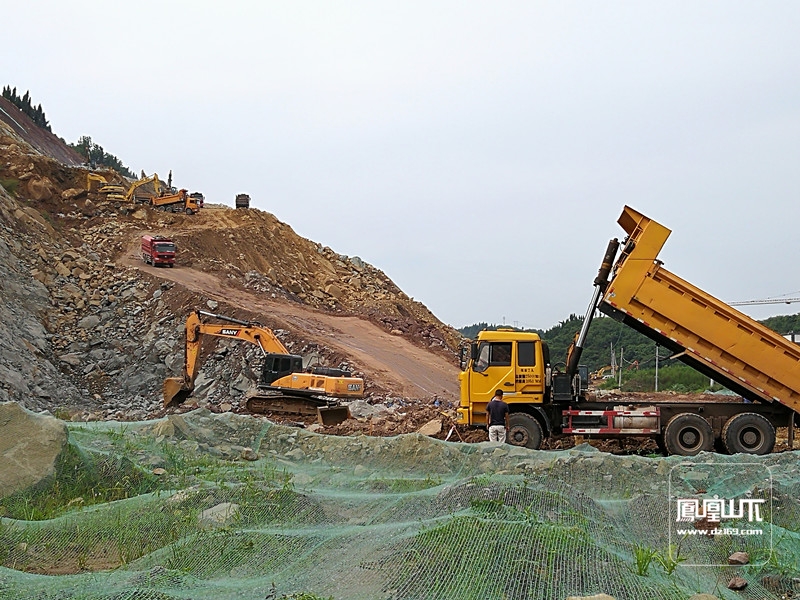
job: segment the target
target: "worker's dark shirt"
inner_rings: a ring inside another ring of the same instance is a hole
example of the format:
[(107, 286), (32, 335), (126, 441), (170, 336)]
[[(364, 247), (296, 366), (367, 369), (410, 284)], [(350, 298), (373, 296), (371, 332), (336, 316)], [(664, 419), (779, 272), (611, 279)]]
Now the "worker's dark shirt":
[(505, 427), (505, 417), (509, 412), (508, 406), (505, 402), (494, 399), (487, 404), (487, 412), (489, 416), (489, 426), (500, 425)]

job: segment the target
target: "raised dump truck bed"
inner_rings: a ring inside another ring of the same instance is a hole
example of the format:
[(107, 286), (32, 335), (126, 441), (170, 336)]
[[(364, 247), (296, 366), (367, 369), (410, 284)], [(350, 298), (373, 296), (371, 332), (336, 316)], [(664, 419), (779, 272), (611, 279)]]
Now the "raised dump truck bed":
[[(465, 425), (486, 425), (486, 405), (499, 389), (509, 407), (508, 434), (509, 443), (538, 449), (544, 438), (562, 433), (605, 437), (650, 436), (669, 454), (691, 455), (715, 449), (732, 453), (767, 454), (774, 449), (777, 427), (788, 427), (788, 441), (793, 442), (794, 423), (800, 410), (800, 347), (663, 268), (658, 256), (671, 231), (627, 206), (618, 221), (628, 235), (624, 242), (610, 241), (594, 284), (596, 288), (581, 328), (564, 363), (552, 364), (547, 344), (538, 335), (510, 330), (484, 331), (462, 352), (461, 390), (457, 421)], [(725, 397), (706, 402), (652, 401), (644, 402), (626, 398), (606, 401), (588, 395), (586, 369), (580, 366), (581, 353), (597, 308), (627, 324), (673, 352), (671, 358), (684, 362), (753, 402)]]
[(618, 221), (628, 235), (622, 244), (621, 254), (614, 265), (610, 280), (598, 306), (601, 311), (620, 320), (671, 351), (673, 356), (746, 398), (754, 401), (777, 402), (796, 412), (800, 412), (800, 346), (794, 343), (665, 269), (657, 256), (672, 231), (627, 206)]

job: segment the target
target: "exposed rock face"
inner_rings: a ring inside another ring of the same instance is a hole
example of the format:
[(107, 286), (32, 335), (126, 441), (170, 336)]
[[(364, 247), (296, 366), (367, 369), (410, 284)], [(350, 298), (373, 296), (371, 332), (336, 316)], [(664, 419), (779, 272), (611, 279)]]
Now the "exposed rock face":
[(54, 134), (34, 124), (32, 120), (7, 99), (0, 96), (0, 125), (10, 133), (25, 137), (25, 152), (41, 154), (54, 158), (67, 165), (79, 165), (83, 162), (83, 158)]
[(67, 445), (68, 435), (65, 424), (52, 416), (35, 414), (12, 402), (0, 403), (0, 459), (3, 465), (0, 471), (0, 498), (29, 488), (42, 482), (55, 475), (56, 461)]
[[(136, 246), (143, 233), (168, 233), (178, 243), (179, 266), (220, 281), (232, 288), (310, 310), (360, 317), (454, 363), (459, 334), (436, 319), (422, 304), (407, 297), (384, 273), (357, 257), (347, 257), (297, 235), (290, 226), (261, 210), (238, 211), (217, 205), (192, 217), (156, 211), (146, 206), (109, 202), (86, 190), (87, 171), (60, 157), (58, 161), (29, 145), (20, 130), (0, 120), (0, 305), (0, 401), (15, 401), (33, 411), (49, 410), (72, 420), (145, 418), (160, 411), (163, 378), (180, 374), (183, 367), (183, 326), (188, 312), (203, 306), (241, 319), (264, 320), (290, 352), (316, 358), (316, 363), (360, 372), (353, 358), (297, 331), (270, 324), (268, 316), (247, 313), (246, 302), (233, 309), (175, 282), (165, 281), (138, 266)], [(200, 405), (228, 406), (227, 410), (241, 410), (244, 393), (257, 381), (261, 355), (257, 347), (218, 340), (207, 349), (194, 395)]]
[[(57, 366), (58, 360), (52, 351), (51, 344), (52, 335), (45, 329), (50, 301), (49, 289), (38, 278), (31, 277), (30, 266), (24, 263), (18, 256), (26, 254), (30, 255), (34, 238), (46, 239), (47, 233), (35, 220), (27, 221), (26, 215), (11, 198), (0, 188), (0, 296), (3, 300), (0, 304), (0, 401), (19, 401), (31, 409), (40, 410), (46, 407), (50, 398), (65, 397), (77, 401), (79, 393), (75, 386), (63, 378)], [(30, 235), (21, 236), (12, 234), (17, 229), (30, 231)]]

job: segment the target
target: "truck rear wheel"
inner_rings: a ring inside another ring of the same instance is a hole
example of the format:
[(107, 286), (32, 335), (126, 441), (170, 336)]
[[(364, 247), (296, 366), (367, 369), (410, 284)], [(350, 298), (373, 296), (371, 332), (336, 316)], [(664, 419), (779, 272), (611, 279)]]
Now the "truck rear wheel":
[(712, 451), (714, 442), (714, 435), (711, 425), (701, 416), (690, 413), (682, 413), (673, 417), (664, 428), (664, 443), (667, 450), (670, 455), (694, 456), (702, 451)]
[(728, 451), (732, 454), (740, 453), (762, 455), (772, 452), (776, 439), (776, 434), (773, 425), (764, 417), (755, 413), (742, 413), (729, 419), (725, 424), (722, 430), (722, 439)]
[(509, 429), (507, 437), (508, 444), (535, 449), (539, 449), (543, 438), (543, 434), (541, 426), (535, 418), (525, 413), (514, 413), (509, 416)]

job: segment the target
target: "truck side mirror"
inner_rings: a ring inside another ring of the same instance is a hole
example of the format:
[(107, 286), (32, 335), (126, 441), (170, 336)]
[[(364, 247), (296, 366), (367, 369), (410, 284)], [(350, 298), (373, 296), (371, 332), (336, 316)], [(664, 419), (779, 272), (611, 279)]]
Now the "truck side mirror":
[(463, 342), (459, 349), (459, 360), (460, 368), (462, 371), (466, 370), (467, 365), (469, 361), (471, 354), (474, 354), (474, 344), (471, 352), (469, 346)]

